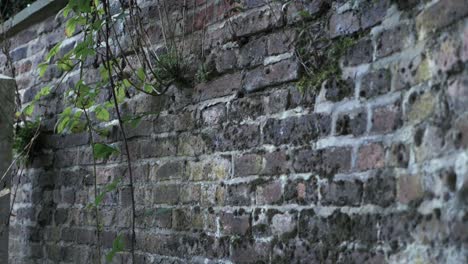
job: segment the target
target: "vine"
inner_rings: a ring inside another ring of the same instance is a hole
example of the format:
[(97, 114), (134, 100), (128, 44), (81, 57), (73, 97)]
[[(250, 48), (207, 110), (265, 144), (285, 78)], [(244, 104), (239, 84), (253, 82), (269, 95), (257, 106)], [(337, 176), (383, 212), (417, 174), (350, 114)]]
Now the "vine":
[[(67, 37), (77, 39), (75, 46), (63, 55), (59, 55), (63, 47), (62, 41), (53, 46), (38, 67), (39, 74), (42, 78), (53, 65), (63, 72), (58, 84), (44, 87), (38, 92), (32, 101), (22, 105), (17, 88), (18, 99), (16, 105), (22, 108), (17, 110), (16, 119), (23, 125), (18, 128), (15, 139), (15, 149), (19, 150), (27, 146), (31, 149), (41, 124), (41, 119), (35, 113), (40, 102), (50, 95), (71, 76), (78, 73), (79, 79), (74, 85), (66, 87), (63, 96), (64, 110), (59, 114), (54, 131), (60, 134), (87, 132), (89, 136), (89, 142), (93, 157), (94, 200), (86, 207), (94, 211), (97, 240), (97, 256), (96, 263), (101, 263), (101, 247), (100, 243), (102, 228), (99, 216), (99, 207), (105, 195), (119, 188), (122, 180), (116, 179), (101, 190), (97, 184), (97, 162), (119, 154), (125, 156), (128, 172), (132, 215), (130, 249), (132, 263), (135, 263), (135, 244), (136, 240), (135, 223), (136, 216), (132, 156), (125, 127), (126, 122), (136, 126), (140, 117), (123, 117), (121, 106), (130, 94), (141, 93), (154, 96), (160, 96), (166, 93), (170, 86), (190, 86), (195, 80), (195, 74), (191, 76), (184, 55), (186, 29), (185, 25), (187, 0), (182, 7), (182, 21), (177, 22), (181, 25), (182, 32), (176, 32), (173, 25), (178, 23), (173, 20), (165, 1), (159, 1), (157, 7), (163, 36), (159, 43), (151, 43), (150, 39), (141, 18), (141, 11), (135, 0), (119, 0), (117, 12), (109, 0), (70, 0), (62, 12), (65, 19), (65, 33)], [(109, 135), (109, 127), (105, 125), (110, 123), (115, 116), (124, 143), (122, 151), (114, 145), (103, 140)], [(114, 241), (112, 248), (106, 255), (106, 261), (111, 261), (114, 256), (124, 249), (122, 234), (119, 234)], [(100, 79), (87, 84), (85, 76), (95, 69), (99, 69)], [(107, 93), (111, 95), (107, 100), (102, 100), (100, 96)], [(155, 44), (163, 44), (163, 54)], [(10, 68), (14, 77), (14, 67), (10, 60)], [(9, 54), (9, 50), (4, 50), (5, 54)]]

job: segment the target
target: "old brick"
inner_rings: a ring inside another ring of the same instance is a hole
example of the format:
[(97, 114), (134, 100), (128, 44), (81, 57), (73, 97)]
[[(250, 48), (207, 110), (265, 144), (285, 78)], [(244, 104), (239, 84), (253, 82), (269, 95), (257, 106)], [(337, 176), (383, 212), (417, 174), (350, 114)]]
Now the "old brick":
[(289, 172), (290, 168), (290, 167), (288, 163), (289, 157), (285, 152), (279, 150), (271, 152), (267, 153), (264, 154), (264, 156), (265, 164), (261, 172), (262, 175), (274, 175), (281, 174)]
[(198, 84), (195, 88), (196, 94), (195, 98), (201, 101), (211, 99), (228, 95), (234, 93), (240, 89), (241, 81), (241, 77), (242, 77), (240, 73), (236, 73), (232, 74), (227, 74), (207, 83)]
[(283, 61), (263, 67), (261, 66), (246, 73), (243, 80), (243, 89), (248, 93), (257, 91), (261, 89), (266, 87), (280, 84), (286, 82), (297, 80), (299, 76), (299, 65), (297, 61), (293, 60), (283, 60)]
[(376, 45), (376, 57), (378, 58), (387, 56), (400, 51), (407, 47), (411, 42), (411, 27), (407, 25), (398, 25), (396, 27), (381, 33), (377, 36)]
[(321, 203), (325, 205), (344, 206), (356, 206), (360, 205), (361, 200), (363, 192), (363, 183), (357, 180), (353, 181), (342, 181), (336, 181), (330, 182), (321, 187), (321, 191), (322, 197)]
[(294, 32), (290, 31), (283, 31), (278, 33), (272, 34), (267, 36), (267, 49), (268, 55), (272, 55), (281, 54), (289, 51), (290, 50), (294, 40)]
[(246, 183), (245, 183), (240, 184), (226, 185), (227, 190), (224, 194), (225, 203), (229, 205), (240, 206), (246, 206), (250, 205), (252, 200), (253, 194), (252, 186)]
[(168, 162), (160, 166), (156, 167), (154, 167), (154, 171), (151, 173), (155, 175), (154, 176), (153, 178), (157, 181), (163, 181), (167, 180), (176, 179), (183, 180), (188, 178), (188, 173), (186, 167), (187, 162), (185, 161), (176, 161), (174, 162)]
[(231, 170), (231, 165), (230, 156), (210, 156), (210, 158), (197, 162), (189, 162), (190, 172), (190, 179), (193, 181), (220, 180), (229, 178)]
[(378, 133), (387, 133), (392, 132), (401, 127), (402, 123), (402, 112), (399, 101), (395, 103), (385, 106), (375, 108), (372, 113), (372, 123), (371, 132)]
[(179, 135), (178, 140), (177, 150), (177, 154), (181, 156), (197, 156), (205, 152), (206, 147), (206, 143), (202, 136), (203, 135), (187, 133), (184, 133)]
[(444, 1), (440, 1), (429, 7), (421, 12), (416, 18), (416, 23), (418, 30), (425, 32), (429, 32), (435, 30), (437, 30), (449, 25), (455, 21), (460, 19), (468, 14), (468, 7), (463, 0), (446, 0)]
[(398, 179), (397, 194), (397, 198), (400, 203), (407, 204), (415, 200), (422, 198), (424, 194), (424, 192), (420, 178), (418, 175), (401, 175)]
[(367, 39), (362, 39), (351, 47), (346, 53), (344, 60), (344, 65), (349, 66), (353, 66), (366, 63), (370, 63), (372, 61), (373, 53), (373, 48), (371, 40)]
[(364, 194), (363, 199), (364, 203), (368, 203), (375, 204), (381, 206), (388, 206), (392, 204), (395, 200), (396, 192), (396, 184), (394, 174), (390, 171), (378, 171), (365, 183), (364, 188)]
[(464, 111), (468, 110), (468, 107), (466, 103), (468, 100), (468, 78), (466, 75), (462, 75), (455, 78), (451, 79), (448, 88), (447, 93), (450, 105), (450, 106), (455, 112), (460, 113), (464, 112)]
[(296, 172), (313, 172), (317, 173), (322, 177), (332, 177), (335, 175), (333, 174), (349, 171), (351, 164), (351, 149), (347, 147), (340, 147), (336, 148), (331, 148), (319, 150), (313, 150), (309, 148), (305, 148), (297, 150), (294, 155), (295, 157), (293, 166)]
[(253, 154), (243, 154), (242, 156), (238, 156), (234, 158), (234, 172), (235, 176), (243, 176), (254, 175), (258, 174), (262, 171), (264, 164), (263, 158), (262, 155), (251, 153)]
[(220, 73), (226, 72), (226, 71), (235, 69), (237, 67), (238, 63), (238, 57), (237, 50), (235, 49), (228, 49), (220, 51), (219, 52), (215, 58), (215, 63), (216, 71)]
[(362, 10), (361, 19), (361, 25), (363, 29), (371, 27), (381, 22), (386, 17), (387, 11), (391, 4), (391, 0), (378, 0), (376, 1), (372, 0), (368, 0), (362, 2), (360, 6), (360, 10)]
[(265, 184), (257, 186), (256, 194), (256, 198), (257, 204), (263, 205), (264, 204), (273, 204), (278, 203), (282, 201), (283, 194), (283, 190), (281, 182), (277, 181), (276, 181)]
[(249, 214), (238, 215), (237, 213), (228, 212), (224, 212), (220, 217), (220, 222), (222, 229), (223, 233), (229, 235), (237, 235), (242, 236), (246, 235), (250, 228), (250, 218)]
[(392, 166), (396, 167), (405, 168), (408, 166), (409, 162), (409, 155), (410, 157), (409, 149), (405, 144), (401, 143), (394, 143), (396, 144), (392, 144), (388, 152), (388, 166)]
[(202, 110), (202, 116), (203, 122), (205, 126), (212, 126), (217, 125), (223, 123), (226, 119), (226, 108), (224, 104), (218, 104), (211, 106)]
[(357, 167), (360, 170), (364, 170), (380, 168), (384, 167), (385, 161), (385, 154), (384, 149), (382, 145), (377, 143), (374, 143), (366, 145), (360, 147), (358, 152), (358, 156)]
[(239, 61), (239, 66), (242, 67), (246, 67), (255, 66), (259, 65), (263, 63), (263, 60), (267, 53), (266, 47), (266, 39), (264, 38), (260, 38), (252, 40), (245, 45), (240, 48)]
[(364, 109), (360, 109), (360, 111), (343, 114), (337, 117), (335, 128), (335, 135), (347, 135), (351, 134), (355, 136), (361, 135), (365, 133), (367, 129), (367, 113)]
[(153, 202), (157, 204), (175, 204), (178, 202), (179, 198), (179, 185), (174, 184), (170, 184), (168, 185), (159, 185), (154, 188), (153, 188), (152, 192), (153, 198)]
[(327, 80), (324, 84), (324, 88), (326, 89), (325, 98), (326, 99), (333, 102), (341, 101), (342, 100), (353, 95), (354, 87), (354, 83), (351, 79), (343, 80), (335, 78), (334, 78)]
[(264, 131), (264, 143), (278, 145), (291, 143), (295, 145), (306, 144), (315, 139), (328, 135), (331, 129), (331, 121), (329, 116), (321, 114), (314, 114), (310, 115), (306, 115), (298, 117), (292, 117), (285, 119), (277, 120), (273, 119), (269, 119), (263, 129)]
[(377, 71), (368, 73), (363, 76), (361, 82), (361, 88), (359, 93), (360, 97), (369, 98), (379, 95), (384, 94), (390, 91), (391, 81), (391, 75), (389, 70), (385, 69), (382, 69)]
[(15, 62), (23, 59), (27, 57), (27, 55), (28, 47), (26, 46), (24, 47), (18, 48), (12, 51), (11, 51), (10, 55), (13, 62)]
[(285, 186), (284, 195), (285, 202), (291, 203), (306, 204), (316, 203), (318, 200), (318, 195), (319, 191), (316, 177), (312, 177), (308, 180), (301, 179), (293, 180), (288, 180)]
[(254, 147), (258, 145), (260, 140), (259, 136), (259, 127), (256, 125), (229, 125), (222, 131), (216, 131), (214, 130), (207, 132), (203, 135), (206, 143), (212, 150), (217, 151), (223, 151), (235, 149), (246, 149)]
[(253, 241), (246, 239), (242, 239), (239, 241), (234, 241), (232, 247), (230, 258), (233, 262), (238, 263), (258, 263), (267, 262), (269, 258), (271, 247), (268, 242), (261, 242)]
[(330, 19), (329, 24), (329, 33), (332, 38), (350, 34), (360, 30), (360, 23), (359, 19), (358, 14), (352, 11), (347, 11), (343, 13), (333, 13)]
[(270, 7), (251, 10), (240, 16), (235, 17), (232, 21), (232, 24), (226, 26), (232, 26), (232, 30), (235, 32), (236, 36), (240, 37), (247, 36), (274, 28), (278, 27), (282, 24), (281, 15), (281, 5), (276, 3), (270, 5)]
[(289, 214), (290, 213), (285, 213), (283, 214), (276, 214), (272, 217), (271, 221), (272, 229), (272, 233), (275, 235), (290, 235), (296, 229), (295, 220), (295, 215)]

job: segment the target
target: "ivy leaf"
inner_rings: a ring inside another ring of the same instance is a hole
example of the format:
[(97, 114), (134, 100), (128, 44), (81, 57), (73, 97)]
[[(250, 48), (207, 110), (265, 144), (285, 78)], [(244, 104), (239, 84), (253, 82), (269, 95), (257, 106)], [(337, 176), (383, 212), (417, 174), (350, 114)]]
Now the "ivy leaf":
[(106, 159), (110, 157), (112, 155), (118, 153), (120, 153), (118, 149), (112, 146), (105, 144), (99, 143), (97, 143), (93, 145), (94, 155), (96, 159)]
[(114, 239), (111, 251), (106, 255), (106, 261), (111, 262), (116, 254), (124, 249), (124, 243), (121, 235), (120, 234)]
[(140, 80), (141, 81), (143, 82), (145, 79), (145, 72), (143, 68), (139, 68), (136, 73), (138, 77)]
[(67, 37), (71, 37), (74, 33), (76, 29), (77, 21), (76, 19), (72, 17), (66, 22), (65, 29), (65, 33)]
[(50, 62), (51, 58), (57, 54), (60, 49), (60, 47), (62, 43), (63, 42), (59, 42), (51, 49), (46, 57), (46, 61), (49, 62)]
[(48, 63), (46, 62), (42, 62), (44, 63), (40, 63), (38, 66), (39, 72), (40, 77), (43, 77), (48, 67)]
[(73, 68), (73, 64), (70, 58), (63, 58), (58, 61), (58, 67), (62, 70), (68, 72), (72, 70)]
[(32, 116), (35, 106), (34, 102), (33, 102), (29, 104), (24, 108), (23, 113), (27, 116)]
[(69, 123), (71, 119), (70, 116), (66, 116), (62, 118), (61, 118), (58, 123), (56, 129), (59, 134), (64, 132), (65, 128), (68, 127)]
[(96, 118), (101, 121), (109, 121), (110, 117), (110, 115), (107, 109), (101, 105), (97, 107), (95, 111), (96, 115)]
[(50, 94), (51, 90), (50, 86), (45, 86), (47, 87), (44, 87), (35, 95), (34, 100), (37, 101), (46, 96)]

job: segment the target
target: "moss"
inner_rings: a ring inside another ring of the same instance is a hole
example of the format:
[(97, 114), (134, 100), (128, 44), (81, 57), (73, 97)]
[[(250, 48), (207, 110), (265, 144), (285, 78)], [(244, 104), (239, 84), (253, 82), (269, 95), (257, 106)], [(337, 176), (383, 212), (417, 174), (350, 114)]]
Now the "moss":
[[(340, 59), (352, 45), (356, 44), (356, 40), (352, 37), (344, 37), (337, 40), (333, 40), (332, 44), (321, 54), (315, 56), (313, 60), (309, 58), (305, 58), (306, 51), (300, 48), (298, 54), (300, 57), (301, 61), (308, 61), (309, 63), (303, 63), (305, 72), (304, 74), (297, 84), (298, 89), (302, 92), (304, 92), (308, 89), (313, 89), (313, 92), (318, 93), (323, 82), (329, 79), (335, 78), (336, 79), (341, 79), (341, 75), (342, 73), (340, 65)], [(315, 61), (315, 65), (309, 64), (313, 61)]]
[[(15, 155), (24, 155), (24, 161), (28, 161), (33, 151), (36, 146), (35, 142), (31, 142), (39, 128), (40, 123), (37, 121), (34, 122), (28, 121), (20, 125), (16, 126), (13, 143), (13, 150)], [(29, 150), (26, 149), (29, 148)]]

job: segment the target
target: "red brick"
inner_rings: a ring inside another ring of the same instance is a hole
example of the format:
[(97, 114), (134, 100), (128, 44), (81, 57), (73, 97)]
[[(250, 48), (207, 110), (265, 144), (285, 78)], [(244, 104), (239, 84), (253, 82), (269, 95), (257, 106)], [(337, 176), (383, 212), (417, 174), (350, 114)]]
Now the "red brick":
[(382, 168), (384, 165), (384, 149), (381, 144), (375, 143), (359, 147), (358, 159), (358, 163), (357, 166), (359, 170), (364, 170)]

